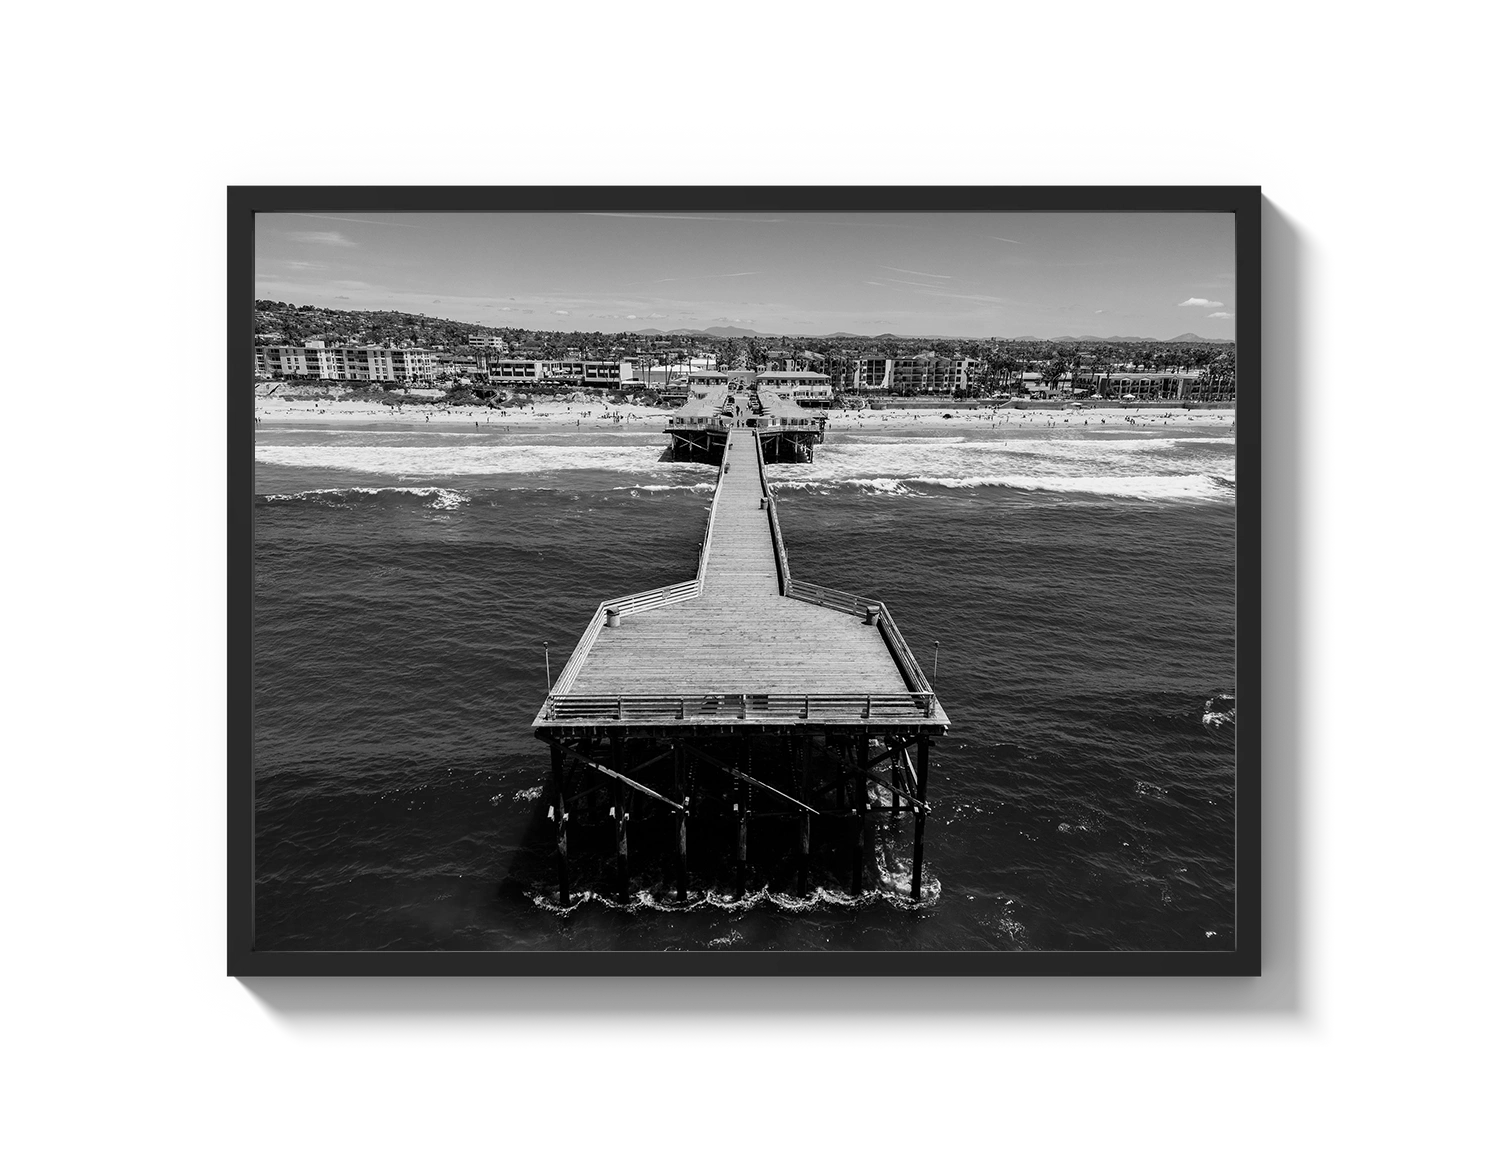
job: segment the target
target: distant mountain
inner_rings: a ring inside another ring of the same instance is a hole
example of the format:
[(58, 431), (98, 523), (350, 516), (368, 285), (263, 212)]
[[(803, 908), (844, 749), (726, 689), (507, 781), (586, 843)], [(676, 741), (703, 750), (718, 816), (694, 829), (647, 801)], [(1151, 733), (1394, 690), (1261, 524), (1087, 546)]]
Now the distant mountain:
[(1011, 339), (1017, 341), (1041, 341), (1042, 339), (1034, 335), (1022, 335), (1022, 336)]
[(1208, 340), (1194, 333), (1189, 332), (1167, 339), (1171, 342), (1202, 342)]
[(705, 330), (694, 330), (689, 332), (718, 337), (761, 337), (780, 336), (760, 332), (753, 329), (734, 326), (716, 326)]

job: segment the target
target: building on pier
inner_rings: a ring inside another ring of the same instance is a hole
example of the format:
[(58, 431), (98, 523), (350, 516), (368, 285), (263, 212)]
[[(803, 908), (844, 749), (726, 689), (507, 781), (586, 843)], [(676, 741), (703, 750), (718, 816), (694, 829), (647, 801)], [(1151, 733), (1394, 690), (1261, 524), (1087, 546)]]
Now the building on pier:
[(690, 881), (707, 887), (732, 878), (737, 898), (754, 882), (808, 892), (810, 866), (844, 875), (851, 894), (861, 895), (873, 870), (871, 823), (876, 811), (912, 828), (912, 864), (902, 890), (920, 900), (931, 744), (949, 729), (947, 716), (888, 608), (877, 600), (793, 579), (766, 473), (767, 453), (797, 403), (773, 391), (757, 392), (753, 373), (734, 371), (723, 388), (698, 399), (702, 416), (722, 420), (718, 479), (694, 580), (609, 600), (599, 606), (533, 722), (534, 733), (551, 746), (550, 815), (556, 829), (559, 897), (564, 905), (572, 898), (570, 848), (590, 842), (592, 858), (613, 852), (612, 886), (628, 899), (632, 886), (631, 840), (655, 842), (654, 872), (664, 851), (678, 899), (687, 899)]
[(677, 407), (665, 430), (670, 440), (665, 459), (718, 464), (722, 461), (728, 436), (735, 427), (755, 430), (761, 439), (761, 453), (767, 462), (811, 462), (814, 447), (824, 441), (827, 414), (806, 408), (798, 399), (801, 384), (786, 382), (795, 375), (738, 370), (701, 373), (690, 378), (685, 400)]

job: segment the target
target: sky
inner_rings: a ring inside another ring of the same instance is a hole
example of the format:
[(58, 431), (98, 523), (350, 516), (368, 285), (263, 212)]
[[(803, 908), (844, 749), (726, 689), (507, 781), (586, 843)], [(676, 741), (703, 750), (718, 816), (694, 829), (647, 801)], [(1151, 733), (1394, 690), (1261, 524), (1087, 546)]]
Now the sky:
[(734, 325), (772, 334), (824, 335), (836, 332), (955, 337), (1145, 336), (1165, 339), (1189, 332), (1208, 338), (1234, 338), (1234, 217), (1226, 213), (479, 213), (338, 213), (261, 214), (256, 219), (256, 297), (331, 308), (398, 310), (493, 326), (610, 332), (655, 328), (667, 331)]

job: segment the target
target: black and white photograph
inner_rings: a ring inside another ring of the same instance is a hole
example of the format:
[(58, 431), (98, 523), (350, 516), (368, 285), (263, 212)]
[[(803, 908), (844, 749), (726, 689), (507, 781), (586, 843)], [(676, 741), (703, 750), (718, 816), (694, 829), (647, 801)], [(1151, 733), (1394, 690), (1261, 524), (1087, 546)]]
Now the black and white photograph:
[(229, 412), (253, 416), (248, 671), (249, 949), (259, 958), (337, 953), (1198, 956), (1242, 972), (1255, 963), (1259, 925), (1240, 889), (1257, 789), (1238, 759), (1239, 550), (1257, 541), (1237, 498), (1244, 412), (1240, 314), (1236, 217), (1259, 216), (1254, 189), (1093, 195), (1094, 209), (995, 192), (954, 210), (912, 196), (840, 207), (793, 190), (757, 199), (576, 192), (566, 208), (446, 209), (340, 202), (336, 190), (273, 197), (247, 192), (240, 229), (253, 229), (253, 289), (241, 289)]

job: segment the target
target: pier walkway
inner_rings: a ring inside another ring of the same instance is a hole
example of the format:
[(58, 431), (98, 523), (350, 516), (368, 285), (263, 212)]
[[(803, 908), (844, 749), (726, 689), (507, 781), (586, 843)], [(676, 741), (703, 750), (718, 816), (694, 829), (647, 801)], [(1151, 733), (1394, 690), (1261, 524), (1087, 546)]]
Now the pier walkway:
[(948, 721), (888, 611), (879, 601), (791, 580), (756, 429), (737, 425), (729, 430), (696, 580), (607, 601), (600, 606), (535, 721), (535, 729), (707, 728), (721, 723), (736, 731), (749, 730), (746, 724), (852, 726), (875, 732), (944, 733)]

